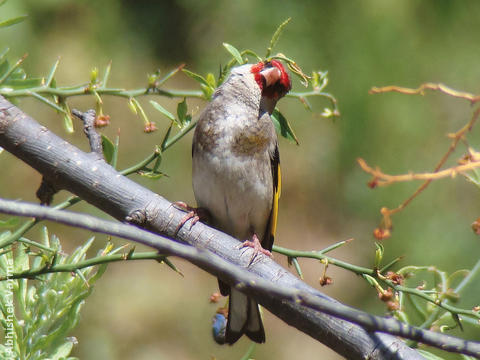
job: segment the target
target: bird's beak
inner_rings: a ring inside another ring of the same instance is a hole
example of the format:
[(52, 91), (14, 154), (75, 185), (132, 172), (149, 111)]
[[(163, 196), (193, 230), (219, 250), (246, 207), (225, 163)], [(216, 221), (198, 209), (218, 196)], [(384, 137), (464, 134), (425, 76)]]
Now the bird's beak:
[(281, 79), (281, 72), (278, 68), (273, 66), (260, 71), (260, 73), (263, 77), (265, 79), (265, 83), (266, 87), (268, 87), (274, 84)]

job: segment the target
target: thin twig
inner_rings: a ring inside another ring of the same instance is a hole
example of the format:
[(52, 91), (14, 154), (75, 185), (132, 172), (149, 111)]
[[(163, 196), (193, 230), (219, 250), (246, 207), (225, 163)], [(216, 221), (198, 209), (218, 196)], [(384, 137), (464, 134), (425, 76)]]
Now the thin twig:
[(72, 109), (72, 114), (79, 118), (79, 119), (83, 121), (84, 125), (84, 132), (87, 137), (89, 141), (90, 147), (92, 152), (96, 154), (102, 159), (104, 158), (103, 153), (101, 136), (95, 131), (96, 114), (95, 110), (91, 109), (85, 112), (82, 112), (76, 109)]

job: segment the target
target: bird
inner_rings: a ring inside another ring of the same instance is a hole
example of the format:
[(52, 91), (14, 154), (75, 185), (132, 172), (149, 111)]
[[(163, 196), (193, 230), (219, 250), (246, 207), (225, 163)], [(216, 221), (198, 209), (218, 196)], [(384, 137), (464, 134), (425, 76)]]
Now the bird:
[[(279, 99), (286, 95), (291, 88), (291, 82), (288, 72), (280, 61), (273, 59), (251, 64), (240, 65), (231, 69), (229, 76), (215, 91), (210, 102), (199, 116), (193, 138), (192, 147), (192, 178), (194, 194), (198, 208), (206, 210), (209, 220), (208, 224), (244, 242), (240, 245), (254, 248), (254, 256), (260, 252), (270, 256), (277, 224), (278, 204), (281, 188), (280, 161), (277, 136), (271, 116)], [(232, 345), (243, 335), (258, 343), (265, 343), (265, 332), (257, 302), (219, 279), (220, 292), (225, 296), (229, 295), (228, 316), (225, 335), (225, 343)]]

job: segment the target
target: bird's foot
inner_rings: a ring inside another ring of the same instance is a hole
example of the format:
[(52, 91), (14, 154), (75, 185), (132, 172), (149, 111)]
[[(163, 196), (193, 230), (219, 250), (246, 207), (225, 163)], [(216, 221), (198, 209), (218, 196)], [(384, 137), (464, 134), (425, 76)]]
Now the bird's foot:
[(253, 249), (254, 250), (251, 258), (249, 263), (249, 267), (252, 264), (258, 254), (261, 253), (271, 258), (273, 258), (273, 256), (271, 252), (267, 250), (262, 247), (261, 243), (256, 234), (254, 234), (252, 238), (252, 240), (247, 240), (242, 243), (239, 247), (240, 248), (249, 247)]
[(190, 230), (199, 220), (206, 220), (209, 218), (209, 214), (207, 210), (203, 208), (197, 207), (199, 208), (192, 207), (184, 202), (178, 201), (172, 203), (172, 206), (179, 210), (183, 211), (187, 213), (181, 220), (175, 231), (175, 236), (186, 222), (192, 219), (190, 226)]

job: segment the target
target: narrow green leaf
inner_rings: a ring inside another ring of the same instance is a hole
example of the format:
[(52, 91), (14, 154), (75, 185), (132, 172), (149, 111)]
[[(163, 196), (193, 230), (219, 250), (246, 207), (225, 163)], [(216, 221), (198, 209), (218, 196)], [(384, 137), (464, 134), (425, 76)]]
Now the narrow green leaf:
[(286, 118), (276, 109), (275, 109), (271, 116), (273, 122), (278, 133), (279, 133), (284, 137), (291, 142), (296, 144), (299, 145), (298, 139), (297, 138), (292, 128)]
[(109, 77), (111, 69), (112, 63), (112, 61), (109, 61), (105, 70), (104, 75), (102, 81), (102, 87), (106, 87)]
[(63, 119), (65, 121), (63, 122), (65, 130), (68, 132), (66, 133), (72, 133), (74, 132), (74, 128), (73, 121), (70, 110), (67, 104), (65, 103), (64, 110), (64, 112), (65, 110)]
[(95, 237), (93, 236), (87, 240), (84, 244), (76, 248), (74, 252), (69, 256), (68, 260), (70, 263), (74, 263), (79, 261), (83, 259), (85, 257), (86, 253), (93, 243), (95, 239)]
[(381, 244), (377, 242), (375, 242), (376, 249), (375, 254), (375, 259), (374, 266), (377, 270), (379, 268), (383, 258), (384, 252), (384, 246)]
[[(169, 140), (171, 132), (174, 122), (175, 121), (172, 121), (164, 136), (164, 137), (160, 146), (160, 156), (159, 156), (161, 159), (161, 152), (165, 151), (166, 147), (165, 147), (168, 140)], [(158, 163), (158, 158), (157, 161)]]
[(15, 217), (12, 217), (6, 220), (0, 220), (0, 228), (7, 228), (17, 226), (19, 223), (19, 219)]
[[(27, 79), (27, 75), (24, 69), (19, 67), (16, 67), (13, 72), (9, 75), (8, 79), (11, 80), (23, 80)], [(22, 62), (24, 61), (22, 60), (21, 60)]]
[(318, 252), (321, 254), (325, 254), (338, 248), (346, 244), (351, 242), (354, 239), (350, 239), (346, 240), (340, 241), (329, 246)]
[(188, 109), (186, 101), (186, 98), (184, 98), (182, 102), (178, 103), (177, 108), (177, 115), (179, 120), (183, 127), (183, 125), (184, 125)]
[(0, 22), (0, 28), (2, 27), (6, 27), (11, 26), (15, 24), (19, 23), (25, 20), (28, 16), (27, 15), (24, 15), (20, 16), (6, 20), (2, 22)]
[(102, 145), (103, 153), (105, 160), (108, 164), (112, 164), (112, 162), (115, 150), (115, 146), (111, 140), (106, 136), (102, 134), (101, 136), (102, 140)]
[(206, 77), (206, 80), (212, 89), (216, 88), (217, 86), (215, 77), (212, 73), (208, 73)]
[(3, 77), (4, 73), (5, 75), (9, 69), (9, 64), (8, 60), (5, 59), (4, 61), (0, 63), (0, 77)]
[(4, 83), (4, 85), (16, 90), (25, 89), (30, 89), (41, 86), (43, 85), (44, 79), (42, 78), (17, 79), (12, 79), (8, 78)]
[(290, 22), (291, 18), (288, 18), (278, 27), (273, 35), (268, 48), (267, 51), (265, 58), (268, 58), (271, 54), (273, 48), (276, 44), (278, 42), (279, 38), (283, 31), (286, 25)]
[(394, 259), (390, 262), (382, 267), (382, 269), (380, 269), (380, 273), (383, 273), (388, 270), (401, 260), (403, 259), (403, 256), (401, 256)]
[(215, 89), (210, 86), (206, 86), (202, 84), (201, 85), (202, 91), (204, 95), (205, 99), (210, 100), (212, 96), (215, 90)]
[(244, 61), (239, 51), (233, 46), (227, 43), (223, 43), (223, 45), (226, 49), (233, 57), (237, 62), (237, 63), (241, 65), (244, 64)]
[(192, 72), (186, 69), (182, 69), (183, 72), (188, 76), (201, 84), (206, 85), (204, 86), (210, 87), (210, 85), (204, 77), (198, 74)]
[(119, 136), (117, 135), (115, 140), (113, 156), (112, 157), (111, 166), (116, 169), (117, 167), (118, 156), (119, 146)]
[[(65, 116), (70, 115), (69, 112), (68, 106), (66, 107), (65, 108), (66, 104), (63, 106), (59, 106), (48, 99), (42, 96), (35, 92), (27, 91), (28, 94), (33, 97), (41, 101), (50, 106), (61, 113)], [(72, 133), (73, 131), (73, 123), (72, 125)]]
[(165, 174), (161, 172), (157, 171), (150, 171), (144, 172), (146, 171), (142, 171), (138, 173), (143, 177), (153, 180), (157, 180), (165, 176)]
[(71, 352), (73, 348), (74, 343), (70, 340), (67, 340), (66, 342), (56, 348), (53, 354), (51, 354), (49, 358), (52, 360), (64, 360)]
[(3, 50), (4, 51), (0, 53), (0, 62), (3, 61), (6, 55), (9, 51), (10, 49), (7, 47)]
[(49, 74), (46, 80), (46, 86), (50, 86), (52, 82), (56, 71), (60, 61), (60, 58), (57, 58), (56, 62), (54, 64), (51, 69)]
[(27, 78), (25, 72), (21, 69), (19, 69), (19, 67), (23, 62), (28, 54), (26, 54), (18, 60), (17, 61), (12, 67), (9, 67), (8, 71), (0, 76), (0, 84), (4, 82), (7, 78), (14, 79), (23, 79)]
[(160, 112), (172, 121), (177, 123), (177, 122), (173, 114), (172, 114), (161, 105), (155, 101), (154, 100), (150, 100), (150, 102), (154, 108)]
[(171, 71), (165, 76), (156, 83), (157, 88), (158, 87), (164, 83), (169, 79), (176, 74), (181, 70), (184, 68), (185, 64), (181, 64), (181, 65)]
[(163, 264), (164, 263), (173, 270), (183, 277), (184, 275), (181, 270), (176, 267), (167, 257), (164, 257), (162, 260)]

